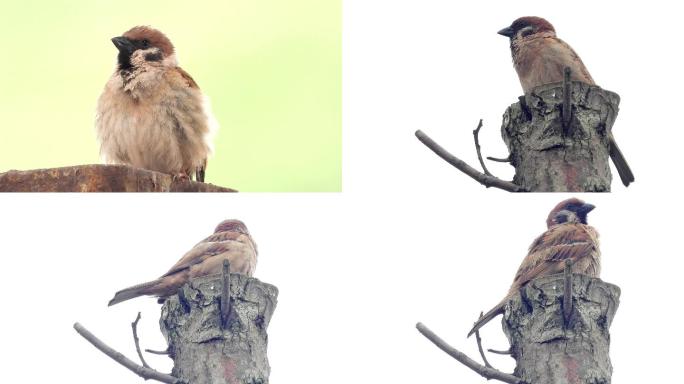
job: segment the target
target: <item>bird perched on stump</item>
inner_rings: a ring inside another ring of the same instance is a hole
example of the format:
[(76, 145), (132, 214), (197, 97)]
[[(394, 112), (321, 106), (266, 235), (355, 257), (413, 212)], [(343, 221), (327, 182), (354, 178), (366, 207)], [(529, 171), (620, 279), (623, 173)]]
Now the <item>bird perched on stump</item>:
[(244, 223), (238, 220), (231, 219), (221, 222), (216, 228), (214, 233), (197, 244), (189, 251), (166, 273), (156, 280), (136, 285), (122, 290), (116, 293), (113, 299), (109, 302), (109, 306), (143, 295), (151, 295), (160, 297), (160, 303), (167, 297), (176, 294), (179, 288), (190, 280), (198, 277), (222, 273), (223, 260), (229, 260), (231, 272), (252, 276), (256, 266), (257, 258), (257, 248)]
[(98, 102), (96, 118), (96, 131), (101, 146), (100, 153), (105, 162), (128, 165), (169, 174), (182, 179), (189, 179), (194, 172), (196, 181), (204, 181), (207, 158), (211, 152), (211, 135), (218, 125), (210, 109), (208, 99), (188, 73), (178, 66), (174, 47), (170, 40), (160, 31), (146, 26), (138, 26), (111, 40), (119, 52), (115, 71), (107, 82)]
[(504, 306), (525, 284), (534, 279), (563, 272), (565, 265), (565, 260), (570, 260), (572, 264), (572, 272), (596, 277), (600, 276), (600, 251), (597, 231), (587, 224), (587, 215), (595, 207), (576, 198), (571, 198), (560, 203), (550, 212), (547, 218), (547, 231), (534, 240), (527, 255), (522, 262), (518, 270), (507, 294), (498, 304), (479, 319), (470, 331), (468, 337), (495, 317), (504, 312)]
[[(536, 87), (547, 84), (564, 81), (564, 70), (567, 66), (571, 71), (571, 80), (581, 82), (592, 85), (596, 84), (580, 58), (571, 47), (557, 36), (554, 27), (546, 20), (540, 17), (529, 16), (519, 18), (507, 27), (497, 33), (510, 38), (510, 47), (514, 65), (524, 92), (526, 94)], [(627, 186), (634, 181), (634, 176), (611, 132), (609, 139), (609, 152), (612, 160), (624, 185)]]

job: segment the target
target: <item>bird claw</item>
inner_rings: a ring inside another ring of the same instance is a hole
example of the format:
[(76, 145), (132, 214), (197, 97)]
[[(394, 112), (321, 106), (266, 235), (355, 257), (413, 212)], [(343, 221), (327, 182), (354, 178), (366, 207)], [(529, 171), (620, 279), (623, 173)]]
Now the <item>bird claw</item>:
[(179, 172), (181, 173), (174, 174), (173, 177), (173, 181), (176, 182), (180, 182), (182, 183), (191, 181), (190, 180), (190, 178), (188, 174), (184, 172)]

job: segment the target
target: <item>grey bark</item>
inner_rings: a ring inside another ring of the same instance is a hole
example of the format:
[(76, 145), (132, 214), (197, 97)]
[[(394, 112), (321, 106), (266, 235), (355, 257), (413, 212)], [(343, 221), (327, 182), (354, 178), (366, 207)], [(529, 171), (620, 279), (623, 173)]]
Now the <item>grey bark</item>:
[(563, 83), (544, 85), (536, 88), (517, 103), (511, 105), (504, 114), (502, 125), (502, 136), (509, 149), (511, 163), (516, 170), (513, 182), (530, 191), (541, 192), (609, 192), (612, 177), (609, 165), (609, 136), (618, 112), (619, 95), (601, 88), (578, 82), (571, 82), (572, 112), (568, 126), (564, 130), (562, 113), (563, 97)]
[(267, 384), (270, 371), (267, 355), (267, 328), (276, 305), (278, 292), (276, 287), (239, 274), (230, 274), (231, 311), (227, 324), (222, 328), (220, 302), (222, 280), (220, 275), (195, 279), (181, 288), (178, 294), (169, 298), (163, 306), (160, 321), (161, 329), (168, 343), (170, 356), (174, 361), (173, 376), (194, 384), (220, 383), (233, 384)]
[(561, 274), (533, 280), (520, 290), (520, 294), (510, 301), (506, 308), (503, 320), (503, 329), (511, 344), (512, 357), (516, 359), (516, 368), (513, 374), (530, 384), (609, 384), (611, 380), (612, 368), (609, 356), (609, 348), (610, 340), (609, 329), (619, 304), (620, 289), (616, 286), (585, 275), (574, 274), (572, 283), (573, 289), (572, 311), (568, 323), (564, 322), (562, 305), (564, 292), (564, 280)]

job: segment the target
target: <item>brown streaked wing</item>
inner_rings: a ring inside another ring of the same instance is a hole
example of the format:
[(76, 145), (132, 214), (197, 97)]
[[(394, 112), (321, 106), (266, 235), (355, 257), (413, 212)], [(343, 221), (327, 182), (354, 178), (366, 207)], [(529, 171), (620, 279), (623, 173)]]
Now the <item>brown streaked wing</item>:
[(537, 252), (542, 248), (546, 248), (555, 245), (568, 244), (578, 242), (591, 242), (593, 238), (591, 238), (582, 224), (560, 224), (552, 227), (542, 234), (533, 242), (529, 249), (529, 254)]
[(227, 231), (225, 232), (219, 232), (213, 234), (201, 241), (198, 245), (203, 243), (210, 242), (230, 241), (249, 242), (256, 253), (258, 253), (257, 245), (256, 244), (250, 235), (232, 231)]
[(581, 224), (563, 224), (551, 228), (535, 240), (531, 246), (528, 254), (516, 274), (513, 286), (520, 286), (537, 277), (547, 274), (558, 273), (563, 266), (562, 260), (569, 259), (575, 261), (579, 258), (590, 255), (596, 248), (596, 244), (593, 239), (586, 231)]
[(162, 277), (168, 276), (202, 262), (208, 258), (225, 252), (231, 249), (231, 241), (223, 241), (225, 242), (207, 243), (201, 243), (196, 246), (185, 254), (168, 272), (161, 276)]
[(559, 38), (555, 37), (551, 41), (550, 47), (552, 54), (548, 56), (556, 67), (556, 70), (559, 75), (559, 82), (563, 79), (564, 68), (568, 66), (575, 72), (579, 71), (581, 73), (572, 73), (572, 78), (592, 85), (596, 84), (581, 59), (575, 51), (569, 45)]
[(188, 73), (180, 67), (176, 67), (179, 73), (187, 83), (187, 84), (190, 88), (199, 89), (198, 85), (190, 75), (189, 73)]
[(229, 240), (237, 240), (241, 236), (243, 236), (243, 234), (239, 232), (227, 231), (225, 232), (221, 232), (215, 233), (202, 240), (200, 243), (213, 242), (217, 242)]

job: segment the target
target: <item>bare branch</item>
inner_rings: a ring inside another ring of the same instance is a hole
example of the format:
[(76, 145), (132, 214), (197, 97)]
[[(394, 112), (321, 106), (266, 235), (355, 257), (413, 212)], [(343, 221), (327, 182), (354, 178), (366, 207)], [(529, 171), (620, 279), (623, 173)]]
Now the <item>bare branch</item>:
[(491, 176), (493, 175), (487, 169), (482, 157), (481, 152), (481, 148), (479, 142), (479, 132), (481, 128), (483, 123), (483, 119), (480, 119), (477, 128), (473, 131), (474, 139), (476, 150), (478, 157), (478, 159), (485, 174)]
[(415, 132), (416, 137), (427, 147), (450, 164), (477, 181), (481, 184), (487, 187), (494, 187), (511, 192), (527, 192), (524, 188), (511, 182), (502, 180), (496, 177), (483, 174), (470, 166), (466, 163), (455, 156), (451, 154), (434, 141), (426, 134), (419, 130)]
[(498, 162), (509, 163), (511, 162), (510, 155), (508, 157), (504, 158), (497, 158), (489, 156), (487, 158), (488, 160)]
[(100, 340), (78, 322), (73, 326), (78, 333), (99, 350), (114, 360), (146, 380), (150, 379), (170, 384), (185, 384), (185, 381), (170, 375), (159, 372), (153, 369), (141, 366), (129, 359), (119, 352), (110, 347)]
[(220, 308), (221, 322), (222, 328), (227, 327), (229, 319), (231, 309), (230, 294), (230, 264), (229, 260), (225, 259), (223, 260), (222, 281), (222, 294), (220, 300)]
[(511, 353), (510, 349), (508, 350), (503, 351), (499, 350), (489, 349), (487, 351), (491, 353), (503, 355), (511, 355)]
[(523, 380), (511, 374), (504, 373), (498, 370), (484, 366), (473, 360), (463, 353), (452, 347), (421, 323), (417, 323), (416, 327), (419, 331), (423, 335), (438, 347), (461, 363), (479, 374), (486, 379), (493, 379), (512, 384), (526, 384)]
[(131, 325), (133, 334), (134, 342), (136, 349), (138, 355), (144, 367), (148, 368), (150, 367), (145, 361), (139, 346), (139, 339), (137, 333), (137, 325), (141, 317), (141, 313), (139, 311), (138, 314), (135, 320)]
[(158, 355), (169, 355), (169, 351), (168, 349), (163, 351), (152, 350), (150, 349), (145, 349), (145, 352)]
[[(479, 335), (479, 330), (476, 330), (475, 333), (477, 343), (480, 354), (486, 367), (491, 368), (492, 368), (491, 364), (487, 360), (482, 347), (480, 333)], [(483, 312), (480, 313), (480, 318), (484, 317), (483, 316)]]
[(566, 258), (564, 269), (564, 282), (563, 305), (563, 315), (566, 326), (569, 322), (570, 317), (572, 313), (572, 276), (572, 261)]

